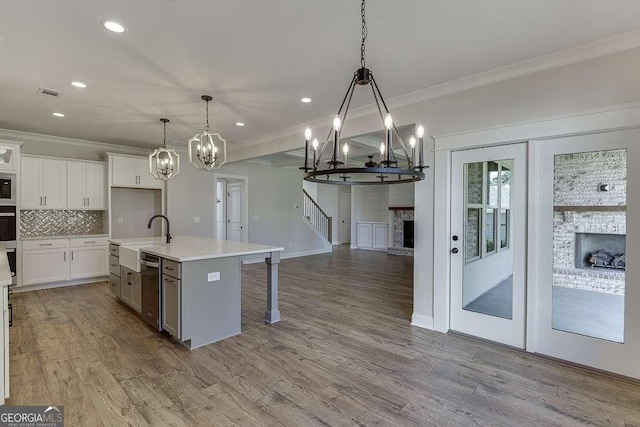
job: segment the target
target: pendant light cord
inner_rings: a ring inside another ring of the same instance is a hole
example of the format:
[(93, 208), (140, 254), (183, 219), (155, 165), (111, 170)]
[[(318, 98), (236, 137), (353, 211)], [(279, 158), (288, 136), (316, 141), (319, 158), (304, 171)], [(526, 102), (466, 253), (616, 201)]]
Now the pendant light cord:
[(163, 121), (164, 133), (163, 144), (163, 148), (166, 148), (166, 134), (167, 136), (166, 129), (166, 125), (167, 121)]
[(206, 100), (206, 125), (204, 129), (204, 130), (208, 132), (210, 130), (209, 121), (209, 102), (210, 101)]
[(361, 66), (362, 68), (366, 68), (365, 57), (365, 43), (367, 36), (367, 27), (365, 13), (365, 0), (362, 0), (361, 7), (362, 29), (361, 53)]

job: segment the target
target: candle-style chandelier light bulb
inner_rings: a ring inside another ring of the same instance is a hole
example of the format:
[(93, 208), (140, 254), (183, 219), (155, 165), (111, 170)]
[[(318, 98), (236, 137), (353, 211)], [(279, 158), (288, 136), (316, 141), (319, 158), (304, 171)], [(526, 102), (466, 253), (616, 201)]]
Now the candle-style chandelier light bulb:
[[(209, 102), (214, 99), (209, 95), (202, 95), (201, 98), (206, 104), (206, 124), (201, 132), (197, 134), (188, 141), (189, 156), (190, 162), (194, 164), (197, 169), (212, 170), (220, 168), (227, 160), (226, 140), (217, 133), (210, 132), (209, 117)], [(218, 146), (222, 146), (222, 160), (218, 156)]]
[(425, 130), (423, 125), (421, 124), (419, 124), (417, 128), (416, 133), (418, 138), (423, 138), (424, 136)]
[(308, 126), (305, 130), (305, 138), (306, 140), (310, 140), (312, 136), (312, 132), (310, 128)]
[[(309, 166), (308, 157), (310, 135), (305, 130), (305, 164), (300, 169), (304, 170), (304, 179), (311, 182), (326, 184), (355, 185), (390, 184), (416, 182), (425, 179), (422, 161), (414, 167), (414, 158), (408, 153), (409, 147), (405, 145), (394, 123), (389, 110), (371, 70), (366, 66), (365, 57), (365, 42), (368, 35), (365, 14), (366, 0), (361, 0), (361, 21), (362, 35), (360, 49), (360, 68), (356, 70), (341, 104), (333, 120), (332, 127), (325, 141), (319, 146), (315, 138), (312, 144), (313, 148), (313, 162)], [(381, 119), (386, 138), (380, 149), (380, 159), (378, 163), (373, 160), (375, 153), (368, 153), (369, 160), (361, 167), (351, 167), (347, 165), (348, 146), (343, 145), (343, 162), (339, 157), (341, 130), (344, 126), (343, 120), (347, 117), (354, 91), (357, 86), (367, 87), (371, 89), (376, 106)], [(404, 152), (406, 160), (406, 167), (400, 166), (394, 151), (394, 139)]]
[(346, 142), (343, 146), (343, 152), (345, 155), (348, 154), (349, 150), (348, 144)]
[(410, 146), (412, 149), (415, 148), (416, 144), (416, 140), (415, 136), (412, 135), (410, 138), (409, 142)]

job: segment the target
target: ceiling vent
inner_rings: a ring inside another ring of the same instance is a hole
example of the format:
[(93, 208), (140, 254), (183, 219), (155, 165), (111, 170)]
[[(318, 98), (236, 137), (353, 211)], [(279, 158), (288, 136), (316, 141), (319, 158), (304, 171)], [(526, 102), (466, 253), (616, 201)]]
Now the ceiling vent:
[(40, 95), (47, 97), (54, 98), (58, 98), (62, 96), (61, 92), (55, 90), (42, 87), (40, 87), (37, 93)]

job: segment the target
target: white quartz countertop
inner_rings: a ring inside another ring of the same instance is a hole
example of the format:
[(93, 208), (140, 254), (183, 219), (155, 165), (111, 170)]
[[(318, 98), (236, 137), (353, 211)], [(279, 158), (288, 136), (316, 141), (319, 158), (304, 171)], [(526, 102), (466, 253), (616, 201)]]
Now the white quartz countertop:
[(4, 245), (0, 244), (0, 286), (8, 286), (12, 284), (12, 276), (8, 259), (6, 252), (6, 249)]
[(91, 234), (87, 235), (75, 235), (53, 236), (44, 236), (24, 237), (20, 237), (20, 241), (39, 240), (63, 239), (72, 239), (79, 238), (77, 239), (94, 238), (105, 238), (110, 236), (107, 234)]
[(140, 246), (140, 251), (143, 252), (179, 262), (195, 261), (199, 260), (230, 257), (262, 254), (266, 253), (283, 251), (285, 248), (257, 244), (214, 239), (191, 236), (174, 236), (170, 244), (164, 244), (165, 237), (149, 237), (118, 239), (110, 239), (110, 242), (122, 246)]

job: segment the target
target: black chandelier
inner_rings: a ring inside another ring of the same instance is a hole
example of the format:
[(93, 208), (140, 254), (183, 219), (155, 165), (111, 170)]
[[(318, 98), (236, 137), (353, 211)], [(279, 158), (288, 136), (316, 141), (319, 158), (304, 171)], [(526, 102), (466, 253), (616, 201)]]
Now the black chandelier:
[[(424, 145), (424, 128), (421, 124), (416, 129), (417, 137), (413, 136), (409, 140), (411, 153), (407, 149), (394, 123), (371, 70), (366, 67), (365, 58), (365, 43), (367, 36), (367, 26), (365, 16), (365, 0), (362, 0), (361, 7), (362, 28), (361, 51), (361, 67), (355, 72), (333, 122), (333, 126), (319, 151), (319, 144), (317, 139), (311, 141), (312, 133), (308, 127), (305, 131), (305, 157), (304, 166), (300, 168), (304, 173), (304, 180), (319, 183), (343, 185), (379, 185), (408, 183), (426, 179), (422, 169), (425, 169), (423, 149)], [(369, 161), (365, 163), (363, 167), (349, 167), (348, 162), (349, 144), (344, 144), (341, 158), (339, 153), (340, 133), (343, 124), (346, 120), (353, 94), (357, 85), (371, 87), (374, 99), (385, 130), (385, 141), (381, 144), (379, 161), (374, 161), (374, 156), (368, 156)], [(407, 159), (406, 167), (400, 167), (393, 149), (393, 137), (394, 133)], [(319, 168), (326, 148), (331, 145), (331, 139), (332, 143), (331, 159), (326, 162), (327, 168)], [(310, 166), (309, 161), (310, 141), (312, 145), (313, 159)], [(416, 147), (418, 151), (418, 159), (416, 159)]]

